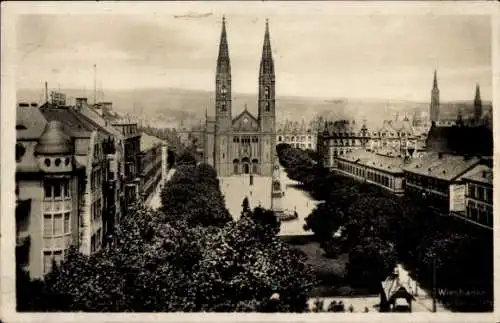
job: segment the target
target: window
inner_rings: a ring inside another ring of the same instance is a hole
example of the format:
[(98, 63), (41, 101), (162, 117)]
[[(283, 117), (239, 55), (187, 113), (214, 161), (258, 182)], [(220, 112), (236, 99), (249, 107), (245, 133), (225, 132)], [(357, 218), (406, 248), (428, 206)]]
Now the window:
[(63, 215), (60, 213), (52, 215), (54, 216), (53, 228), (54, 230), (53, 234), (55, 235), (59, 235), (63, 234)]
[(49, 214), (44, 214), (43, 219), (43, 237), (49, 237), (56, 236), (70, 233), (70, 212)]
[(269, 102), (265, 102), (265, 111), (268, 112), (270, 111), (270, 106)]
[(53, 234), (53, 230), (52, 223), (53, 225), (52, 219), (52, 215), (50, 214), (44, 214), (43, 229), (43, 235), (46, 236), (52, 236)]
[(489, 189), (486, 189), (487, 193), (487, 197), (486, 201), (489, 203), (492, 203), (493, 201), (493, 190), (491, 188), (487, 188)]
[(64, 231), (65, 233), (69, 233), (70, 231), (70, 214), (71, 213), (68, 212), (64, 213)]
[(44, 181), (44, 186), (45, 198), (52, 198), (52, 186), (50, 182), (48, 181)]
[(70, 190), (69, 179), (68, 181), (64, 181), (63, 183), (64, 191), (64, 196), (66, 197), (70, 197)]
[(101, 229), (98, 229), (96, 235), (96, 249), (99, 249), (101, 245), (102, 239), (102, 235), (101, 237), (102, 231)]
[(264, 97), (267, 101), (270, 97), (270, 90), (268, 86), (266, 86), (264, 90)]
[(94, 253), (96, 249), (96, 237), (94, 233), (91, 237), (91, 253)]
[(45, 274), (49, 273), (52, 269), (52, 265), (54, 261), (56, 264), (60, 264), (63, 258), (63, 251), (61, 250), (55, 250), (53, 251), (44, 251), (43, 254), (43, 260), (44, 266), (43, 270), (44, 274)]

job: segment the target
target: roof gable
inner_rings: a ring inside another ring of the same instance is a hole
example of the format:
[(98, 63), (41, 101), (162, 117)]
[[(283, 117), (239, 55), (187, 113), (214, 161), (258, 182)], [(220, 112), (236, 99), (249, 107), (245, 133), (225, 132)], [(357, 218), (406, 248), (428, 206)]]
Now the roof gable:
[(232, 124), (234, 132), (235, 131), (258, 131), (259, 129), (258, 120), (245, 108), (237, 117), (233, 119)]

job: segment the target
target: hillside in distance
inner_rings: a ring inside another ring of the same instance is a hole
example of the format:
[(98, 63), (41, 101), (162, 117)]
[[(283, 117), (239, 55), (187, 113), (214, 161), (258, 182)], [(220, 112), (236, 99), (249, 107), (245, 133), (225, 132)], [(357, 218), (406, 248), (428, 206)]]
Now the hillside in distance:
[[(104, 93), (97, 93), (97, 101), (108, 101), (113, 102), (113, 110), (123, 115), (128, 114), (139, 117), (145, 122), (158, 127), (189, 127), (204, 121), (206, 113), (213, 116), (215, 112), (213, 91), (192, 90), (168, 88), (153, 88), (149, 89), (115, 90), (108, 90)], [(410, 119), (416, 111), (428, 111), (429, 103), (398, 100), (360, 99), (335, 98), (329, 99), (286, 96), (278, 96), (276, 100), (277, 114), (277, 123), (287, 119), (297, 121), (303, 120), (308, 121), (320, 115), (329, 119), (366, 120), (369, 128), (381, 126), (382, 120), (407, 115)], [(234, 118), (246, 108), (256, 116), (257, 112), (257, 94), (233, 93), (232, 112)], [(18, 89), (17, 94), (17, 102), (33, 102), (42, 103), (44, 99), (44, 89)], [(472, 102), (460, 102), (456, 103), (441, 103), (441, 110), (451, 115), (458, 113), (458, 109), (462, 109), (465, 115), (472, 110)], [(87, 97), (91, 104), (93, 100), (93, 92), (75, 89), (61, 89), (60, 92), (66, 93), (68, 104), (74, 104), (74, 97)]]

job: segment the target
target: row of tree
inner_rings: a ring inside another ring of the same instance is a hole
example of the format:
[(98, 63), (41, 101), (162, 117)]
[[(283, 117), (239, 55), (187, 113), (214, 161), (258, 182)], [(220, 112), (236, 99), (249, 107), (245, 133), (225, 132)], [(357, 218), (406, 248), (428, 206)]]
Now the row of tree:
[(427, 206), (407, 198), (395, 197), (375, 186), (350, 179), (321, 169), (312, 158), (307, 161), (307, 152), (282, 144), (278, 150), (278, 155), (289, 176), (303, 183), (306, 190), (323, 200), (306, 219), (305, 228), (313, 231), (327, 254), (333, 257), (341, 253), (349, 252), (349, 263), (347, 267), (347, 275), (350, 285), (375, 290), (397, 262), (403, 263), (422, 284), (430, 289), (433, 285), (433, 272), (435, 276), (437, 290), (444, 291), (437, 296), (452, 309), (463, 311), (487, 311), (492, 309), (493, 265), (493, 235), (491, 231), (476, 227), (451, 217), (443, 217), (436, 214)]
[(178, 166), (174, 175), (161, 194), (163, 207), (157, 211), (139, 205), (122, 220), (114, 238), (114, 243), (90, 256), (83, 256), (72, 248), (65, 260), (41, 281), (31, 281), (20, 269), (18, 273), (18, 309), (42, 311), (155, 312), (188, 311), (283, 311), (302, 312), (307, 310), (308, 294), (315, 282), (310, 269), (305, 262), (304, 255), (280, 241), (276, 234), (279, 230), (279, 225), (273, 212), (259, 208), (251, 209), (247, 201), (244, 205), (241, 218), (234, 222), (225, 207), (215, 170), (211, 166), (200, 164)]

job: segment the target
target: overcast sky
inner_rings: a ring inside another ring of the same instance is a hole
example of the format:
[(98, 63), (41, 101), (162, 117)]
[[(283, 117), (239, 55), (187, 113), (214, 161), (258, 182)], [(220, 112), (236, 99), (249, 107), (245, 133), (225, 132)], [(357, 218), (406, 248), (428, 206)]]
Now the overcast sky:
[(86, 89), (90, 91), (93, 86), (93, 64), (97, 64), (97, 79), (104, 89), (162, 88), (167, 87), (213, 90), (222, 14), (226, 14), (229, 49), (232, 67), (233, 92), (256, 93), (258, 74), (266, 17), (270, 22), (271, 43), (275, 60), (277, 95), (314, 96), (332, 98), (374, 98), (428, 101), (434, 67), (437, 68), (442, 100), (472, 100), (476, 82), (480, 84), (483, 99), (491, 100), (491, 22), (489, 16), (438, 15), (328, 15), (303, 11), (277, 14), (235, 6), (230, 9), (217, 11), (197, 10), (197, 18), (179, 17), (188, 11), (144, 15), (37, 15), (21, 16), (17, 26), (17, 44), (18, 56), (17, 85), (23, 88), (42, 88), (44, 79), (53, 87)]

